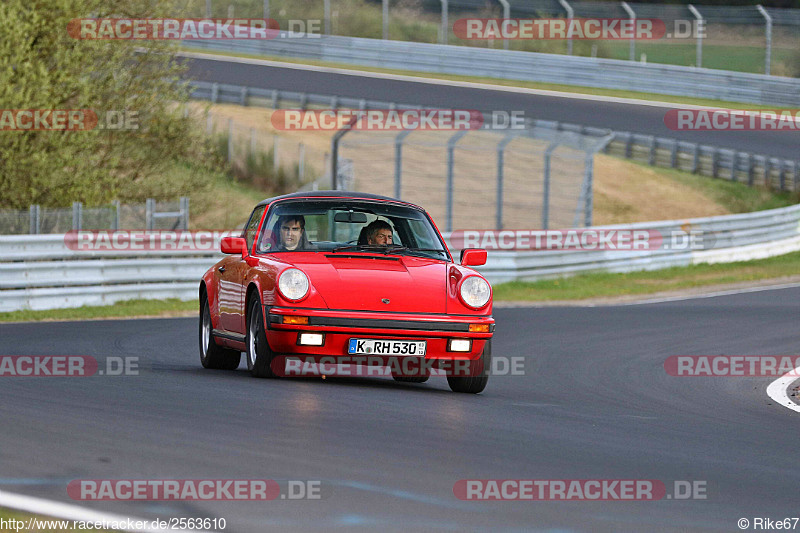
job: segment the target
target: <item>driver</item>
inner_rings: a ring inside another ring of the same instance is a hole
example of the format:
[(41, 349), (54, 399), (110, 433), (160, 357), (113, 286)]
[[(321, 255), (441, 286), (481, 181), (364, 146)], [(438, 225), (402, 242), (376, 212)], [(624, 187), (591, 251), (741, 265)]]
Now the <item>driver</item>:
[(375, 220), (366, 227), (367, 244), (371, 245), (386, 246), (393, 244), (393, 231), (389, 223), (381, 220)]
[(276, 224), (278, 240), (277, 251), (289, 251), (310, 249), (310, 245), (305, 234), (305, 219), (303, 215), (296, 215), (292, 214), (280, 216)]

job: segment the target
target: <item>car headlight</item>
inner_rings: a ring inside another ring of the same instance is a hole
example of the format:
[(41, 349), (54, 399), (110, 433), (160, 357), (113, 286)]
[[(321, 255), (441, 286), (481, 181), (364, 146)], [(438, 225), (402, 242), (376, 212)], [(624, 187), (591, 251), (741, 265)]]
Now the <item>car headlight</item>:
[(310, 284), (307, 275), (300, 270), (295, 268), (289, 268), (281, 273), (278, 280), (278, 287), (282, 295), (289, 300), (299, 300), (305, 297), (308, 293)]
[(468, 306), (477, 309), (486, 305), (491, 296), (491, 290), (487, 281), (480, 277), (476, 276), (468, 276), (462, 283), (460, 287), (460, 296), (463, 302)]

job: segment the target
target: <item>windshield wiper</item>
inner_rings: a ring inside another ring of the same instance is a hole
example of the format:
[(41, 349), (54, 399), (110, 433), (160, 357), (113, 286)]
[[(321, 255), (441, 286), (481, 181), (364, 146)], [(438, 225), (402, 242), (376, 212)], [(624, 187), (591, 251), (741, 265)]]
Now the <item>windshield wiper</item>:
[(341, 246), (337, 247), (330, 251), (332, 253), (349, 250), (379, 251), (377, 252), (383, 251), (384, 247), (383, 246), (375, 245), (354, 244), (350, 245)]
[(445, 251), (440, 249), (418, 248), (411, 248), (401, 245), (390, 245), (386, 246), (382, 245), (356, 244), (354, 245), (348, 245), (337, 247), (330, 251), (334, 253), (337, 252), (350, 250), (365, 251), (387, 255), (391, 253), (406, 252), (413, 255), (420, 255), (415, 252), (423, 252), (422, 256), (428, 257), (423, 253), (426, 252), (435, 252), (446, 257)]
[(409, 248), (405, 246), (399, 245), (390, 245), (385, 247), (383, 251), (386, 254), (400, 252), (407, 252), (414, 255), (420, 255), (415, 252), (423, 252), (422, 255), (427, 257), (424, 252), (435, 252), (440, 254), (446, 257), (445, 251), (440, 249), (420, 248)]

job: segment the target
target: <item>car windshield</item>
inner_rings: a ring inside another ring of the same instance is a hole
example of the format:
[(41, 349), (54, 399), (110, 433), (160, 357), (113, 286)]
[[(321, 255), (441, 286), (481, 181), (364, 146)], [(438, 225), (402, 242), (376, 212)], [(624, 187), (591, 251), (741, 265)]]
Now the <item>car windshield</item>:
[(270, 209), (258, 240), (256, 253), (277, 253), (289, 251), (301, 251), (337, 253), (358, 253), (363, 252), (427, 257), (450, 261), (452, 260), (430, 220), (423, 211), (410, 207), (381, 202), (340, 200), (299, 200), (283, 201)]

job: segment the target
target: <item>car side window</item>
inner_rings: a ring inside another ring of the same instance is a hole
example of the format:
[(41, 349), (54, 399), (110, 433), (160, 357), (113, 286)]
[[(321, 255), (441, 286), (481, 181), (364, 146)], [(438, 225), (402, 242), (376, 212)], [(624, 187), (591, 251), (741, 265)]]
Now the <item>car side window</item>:
[(246, 240), (248, 251), (251, 251), (258, 228), (259, 223), (261, 219), (266, 206), (257, 206), (254, 210), (244, 230), (244, 236)]

